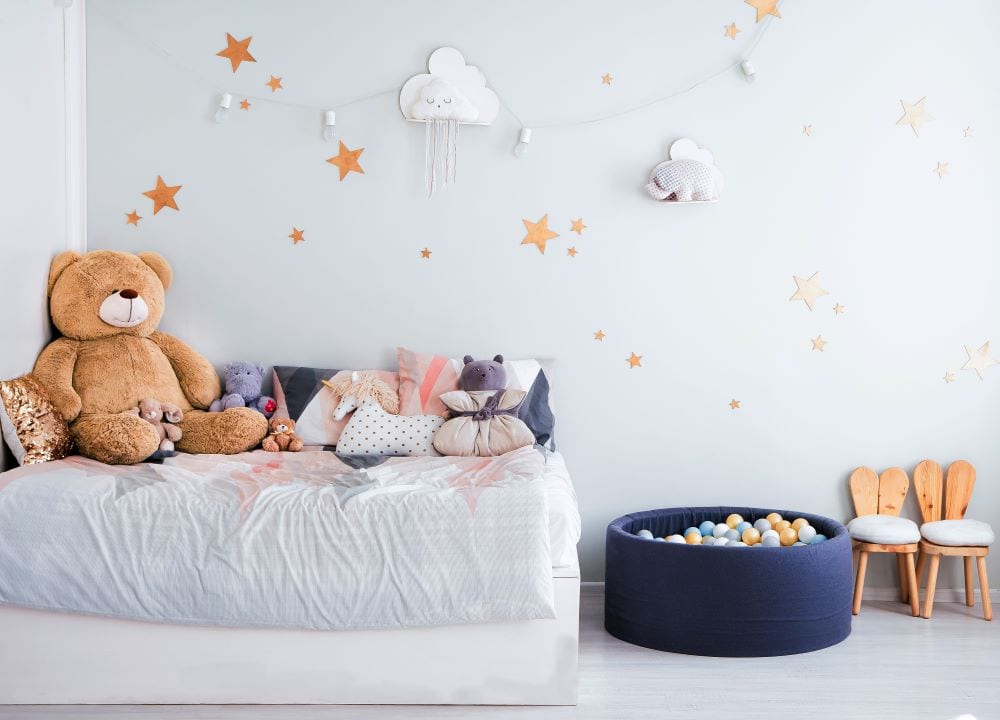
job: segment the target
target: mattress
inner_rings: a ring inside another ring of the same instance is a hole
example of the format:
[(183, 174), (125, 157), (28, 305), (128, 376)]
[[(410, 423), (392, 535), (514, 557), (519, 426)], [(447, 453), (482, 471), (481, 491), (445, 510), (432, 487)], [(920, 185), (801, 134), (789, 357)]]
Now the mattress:
[(0, 473), (0, 603), (152, 621), (230, 626), (329, 629), (387, 628), (553, 618), (552, 568), (575, 566), (580, 524), (574, 489), (561, 454), (526, 447), (497, 458), (394, 458), (357, 464), (324, 451), (272, 454), (260, 451), (233, 456), (178, 455), (161, 463), (114, 467), (77, 457)]

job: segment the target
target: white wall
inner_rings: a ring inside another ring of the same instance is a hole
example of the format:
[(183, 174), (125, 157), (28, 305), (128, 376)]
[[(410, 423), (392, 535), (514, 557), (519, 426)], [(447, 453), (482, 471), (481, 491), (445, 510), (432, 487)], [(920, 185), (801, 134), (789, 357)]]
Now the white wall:
[[(258, 102), (222, 126), (211, 123), (216, 87), (263, 96), (268, 75), (281, 75), (286, 88), (276, 98), (320, 107), (403, 84), (441, 44), (459, 47), (530, 126), (613, 112), (679, 88), (739, 58), (754, 36), (753, 11), (742, 2), (496, 3), (443, 0), (434, 3), (176, 2), (92, 0), (89, 13), (90, 246), (161, 251), (173, 262), (177, 278), (164, 324), (219, 363), (235, 359), (345, 367), (391, 366), (396, 343), (431, 352), (558, 357), (558, 441), (572, 468), (586, 525), (581, 550), (586, 579), (602, 576), (604, 525), (622, 512), (660, 506), (725, 503), (785, 506), (848, 518), (847, 474), (858, 464), (911, 467), (922, 458), (970, 458), (981, 473), (971, 512), (1000, 525), (1000, 444), (996, 443), (1000, 368), (991, 368), (985, 382), (961, 370), (965, 346), (1000, 340), (995, 207), (998, 179), (997, 3), (969, 1), (947, 12), (928, 0), (899, 4), (788, 2), (755, 56), (759, 82), (749, 86), (736, 71), (675, 100), (608, 122), (535, 132), (529, 159), (511, 156), (519, 124), (504, 112), (491, 128), (465, 128), (460, 141), (458, 183), (428, 201), (422, 181), (423, 127), (402, 121), (393, 93), (338, 111), (340, 133), (350, 147), (364, 146), (363, 174), (338, 182), (316, 112)], [(713, 150), (729, 184), (717, 205), (671, 208), (651, 201), (641, 187), (671, 140), (690, 135)], [(790, 298), (793, 276), (818, 271), (831, 294), (811, 313)], [(547, 214), (560, 235), (544, 256), (521, 244), (522, 221)], [(233, 74), (218, 52), (226, 34), (255, 37), (250, 49), (258, 60)], [(159, 174), (178, 185), (180, 210), (152, 215), (145, 191)], [(896, 124), (901, 104), (924, 96), (934, 117), (919, 138)], [(736, 42), (722, 37), (723, 25), (735, 20), (743, 31)], [(582, 216), (589, 228), (581, 238), (569, 232), (569, 219)], [(293, 226), (306, 229), (306, 243), (293, 247), (286, 237)], [(630, 370), (624, 359), (633, 351), (643, 356), (643, 368)], [(133, 207), (144, 217), (137, 230), (123, 222)], [(940, 159), (952, 165), (943, 181), (930, 171)], [(809, 339), (823, 333), (827, 351), (812, 352)], [(942, 585), (961, 586), (955, 572)]]
[[(66, 78), (64, 60), (64, 11), (51, 0), (10, 0), (0, 4), (0, 65), (5, 68), (4, 103), (0, 118), (0, 156), (4, 165), (0, 177), (0, 307), (4, 308), (4, 329), (0, 349), (0, 378), (9, 378), (30, 371), (38, 353), (51, 337), (46, 298), (46, 277), (52, 255), (76, 242), (83, 227), (79, 219), (72, 231), (68, 229), (70, 198), (82, 191), (78, 186), (67, 192), (67, 137)], [(69, 13), (82, 21), (82, 10), (78, 8)], [(5, 464), (0, 456), (0, 470)]]

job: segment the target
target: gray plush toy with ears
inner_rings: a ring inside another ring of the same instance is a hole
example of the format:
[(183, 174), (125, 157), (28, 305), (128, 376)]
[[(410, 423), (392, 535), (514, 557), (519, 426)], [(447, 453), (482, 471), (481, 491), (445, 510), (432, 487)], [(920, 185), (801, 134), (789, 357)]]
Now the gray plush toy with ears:
[(273, 398), (262, 395), (262, 390), (264, 370), (262, 366), (246, 362), (235, 362), (225, 366), (224, 370), (225, 392), (221, 399), (213, 401), (208, 412), (220, 412), (233, 407), (248, 407), (258, 411), (268, 418), (273, 414), (277, 407), (276, 402)]
[(483, 360), (475, 361), (471, 355), (464, 356), (464, 366), (461, 372), (459, 384), (461, 389), (468, 392), (486, 390), (505, 390), (507, 383), (507, 377), (503, 363), (504, 359), (502, 355), (498, 354), (491, 360)]

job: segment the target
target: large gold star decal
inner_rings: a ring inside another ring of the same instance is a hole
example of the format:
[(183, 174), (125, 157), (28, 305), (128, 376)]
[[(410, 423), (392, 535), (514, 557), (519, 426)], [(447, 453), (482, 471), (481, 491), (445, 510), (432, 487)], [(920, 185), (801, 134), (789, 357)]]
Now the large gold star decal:
[(733, 410), (739, 409), (740, 407), (740, 401), (736, 399), (732, 399), (729, 404), (730, 408)]
[(137, 227), (139, 222), (143, 218), (134, 210), (129, 213), (125, 213), (126, 217), (126, 223)]
[(570, 230), (577, 233), (578, 235), (582, 235), (582, 233), (588, 226), (585, 225), (581, 216), (581, 218), (575, 220), (571, 220), (571, 226)]
[(931, 170), (938, 175), (939, 179), (943, 179), (944, 175), (949, 172), (949, 163), (945, 162), (945, 163), (938, 161), (936, 167)]
[(778, 0), (745, 0), (745, 3), (756, 9), (756, 23), (761, 22), (767, 15), (771, 15), (780, 19), (781, 16), (778, 10)]
[(742, 32), (737, 26), (735, 22), (734, 22), (729, 25), (724, 26), (724, 37), (728, 37), (735, 40), (737, 33)]
[(602, 329), (600, 329), (594, 333), (594, 340), (598, 341), (602, 341), (605, 339), (606, 335)]
[(342, 182), (350, 171), (365, 174), (358, 161), (365, 148), (360, 148), (351, 150), (340, 140), (338, 155), (327, 159), (327, 162), (331, 163), (339, 168), (339, 178)]
[(919, 136), (920, 130), (924, 122), (929, 122), (935, 119), (926, 112), (925, 107), (926, 97), (923, 97), (912, 105), (900, 100), (904, 110), (904, 115), (897, 121), (896, 125), (910, 125), (915, 135)]
[(611, 86), (613, 81), (613, 76), (609, 73), (608, 73), (601, 76), (602, 84), (606, 85)]
[(256, 62), (255, 58), (248, 51), (252, 36), (237, 41), (231, 34), (227, 33), (227, 47), (215, 54), (230, 60), (234, 74), (242, 62)]
[(426, 247), (420, 251), (421, 258), (424, 259), (430, 259), (432, 252)]
[(813, 306), (817, 298), (822, 296), (829, 295), (828, 291), (819, 286), (819, 282), (818, 271), (806, 279), (792, 275), (797, 288), (796, 292), (789, 299), (790, 301), (803, 300), (810, 311), (813, 310)]
[(626, 360), (629, 364), (630, 368), (641, 367), (642, 355), (636, 355), (633, 351)]
[(304, 230), (299, 230), (293, 226), (291, 234), (288, 236), (292, 241), (294, 246), (301, 242), (304, 242)]
[(152, 189), (143, 193), (143, 195), (153, 200), (154, 204), (153, 214), (157, 214), (162, 208), (167, 207), (177, 210), (179, 210), (174, 197), (182, 186), (167, 186), (164, 182), (161, 176), (157, 176), (156, 186)]
[(283, 89), (282, 81), (282, 77), (278, 77), (271, 75), (269, 81), (264, 83), (271, 88), (272, 93), (277, 91), (279, 89)]
[(522, 245), (534, 244), (541, 253), (544, 254), (547, 241), (560, 235), (548, 228), (548, 215), (546, 214), (537, 222), (532, 222), (526, 219), (521, 219), (528, 233), (521, 242)]
[(984, 372), (989, 367), (998, 364), (998, 361), (989, 355), (989, 348), (990, 342), (986, 341), (979, 349), (975, 350), (970, 349), (969, 346), (964, 346), (969, 359), (962, 367), (963, 370), (974, 370), (982, 381), (984, 378)]
[(825, 346), (829, 341), (824, 340), (820, 334), (816, 339), (811, 339), (812, 345), (812, 350), (824, 351)]

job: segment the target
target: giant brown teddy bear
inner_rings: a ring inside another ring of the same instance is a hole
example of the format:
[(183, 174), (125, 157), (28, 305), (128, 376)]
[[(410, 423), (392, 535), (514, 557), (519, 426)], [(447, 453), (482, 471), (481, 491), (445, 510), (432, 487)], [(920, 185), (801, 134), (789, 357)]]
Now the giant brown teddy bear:
[(160, 441), (156, 428), (128, 410), (145, 397), (178, 405), (184, 413), (178, 450), (195, 453), (238, 453), (255, 447), (267, 434), (267, 421), (261, 413), (248, 408), (233, 408), (221, 413), (203, 412), (221, 393), (219, 377), (211, 364), (188, 345), (156, 329), (164, 311), (164, 295), (172, 280), (172, 270), (164, 258), (153, 251), (134, 254), (101, 250), (81, 255), (71, 251), (56, 255), (51, 265), (48, 283), (51, 318), (62, 335), (45, 348), (35, 364), (34, 375), (47, 389), (55, 405), (69, 423), (80, 453), (105, 463), (128, 464), (144, 460), (158, 449)]

